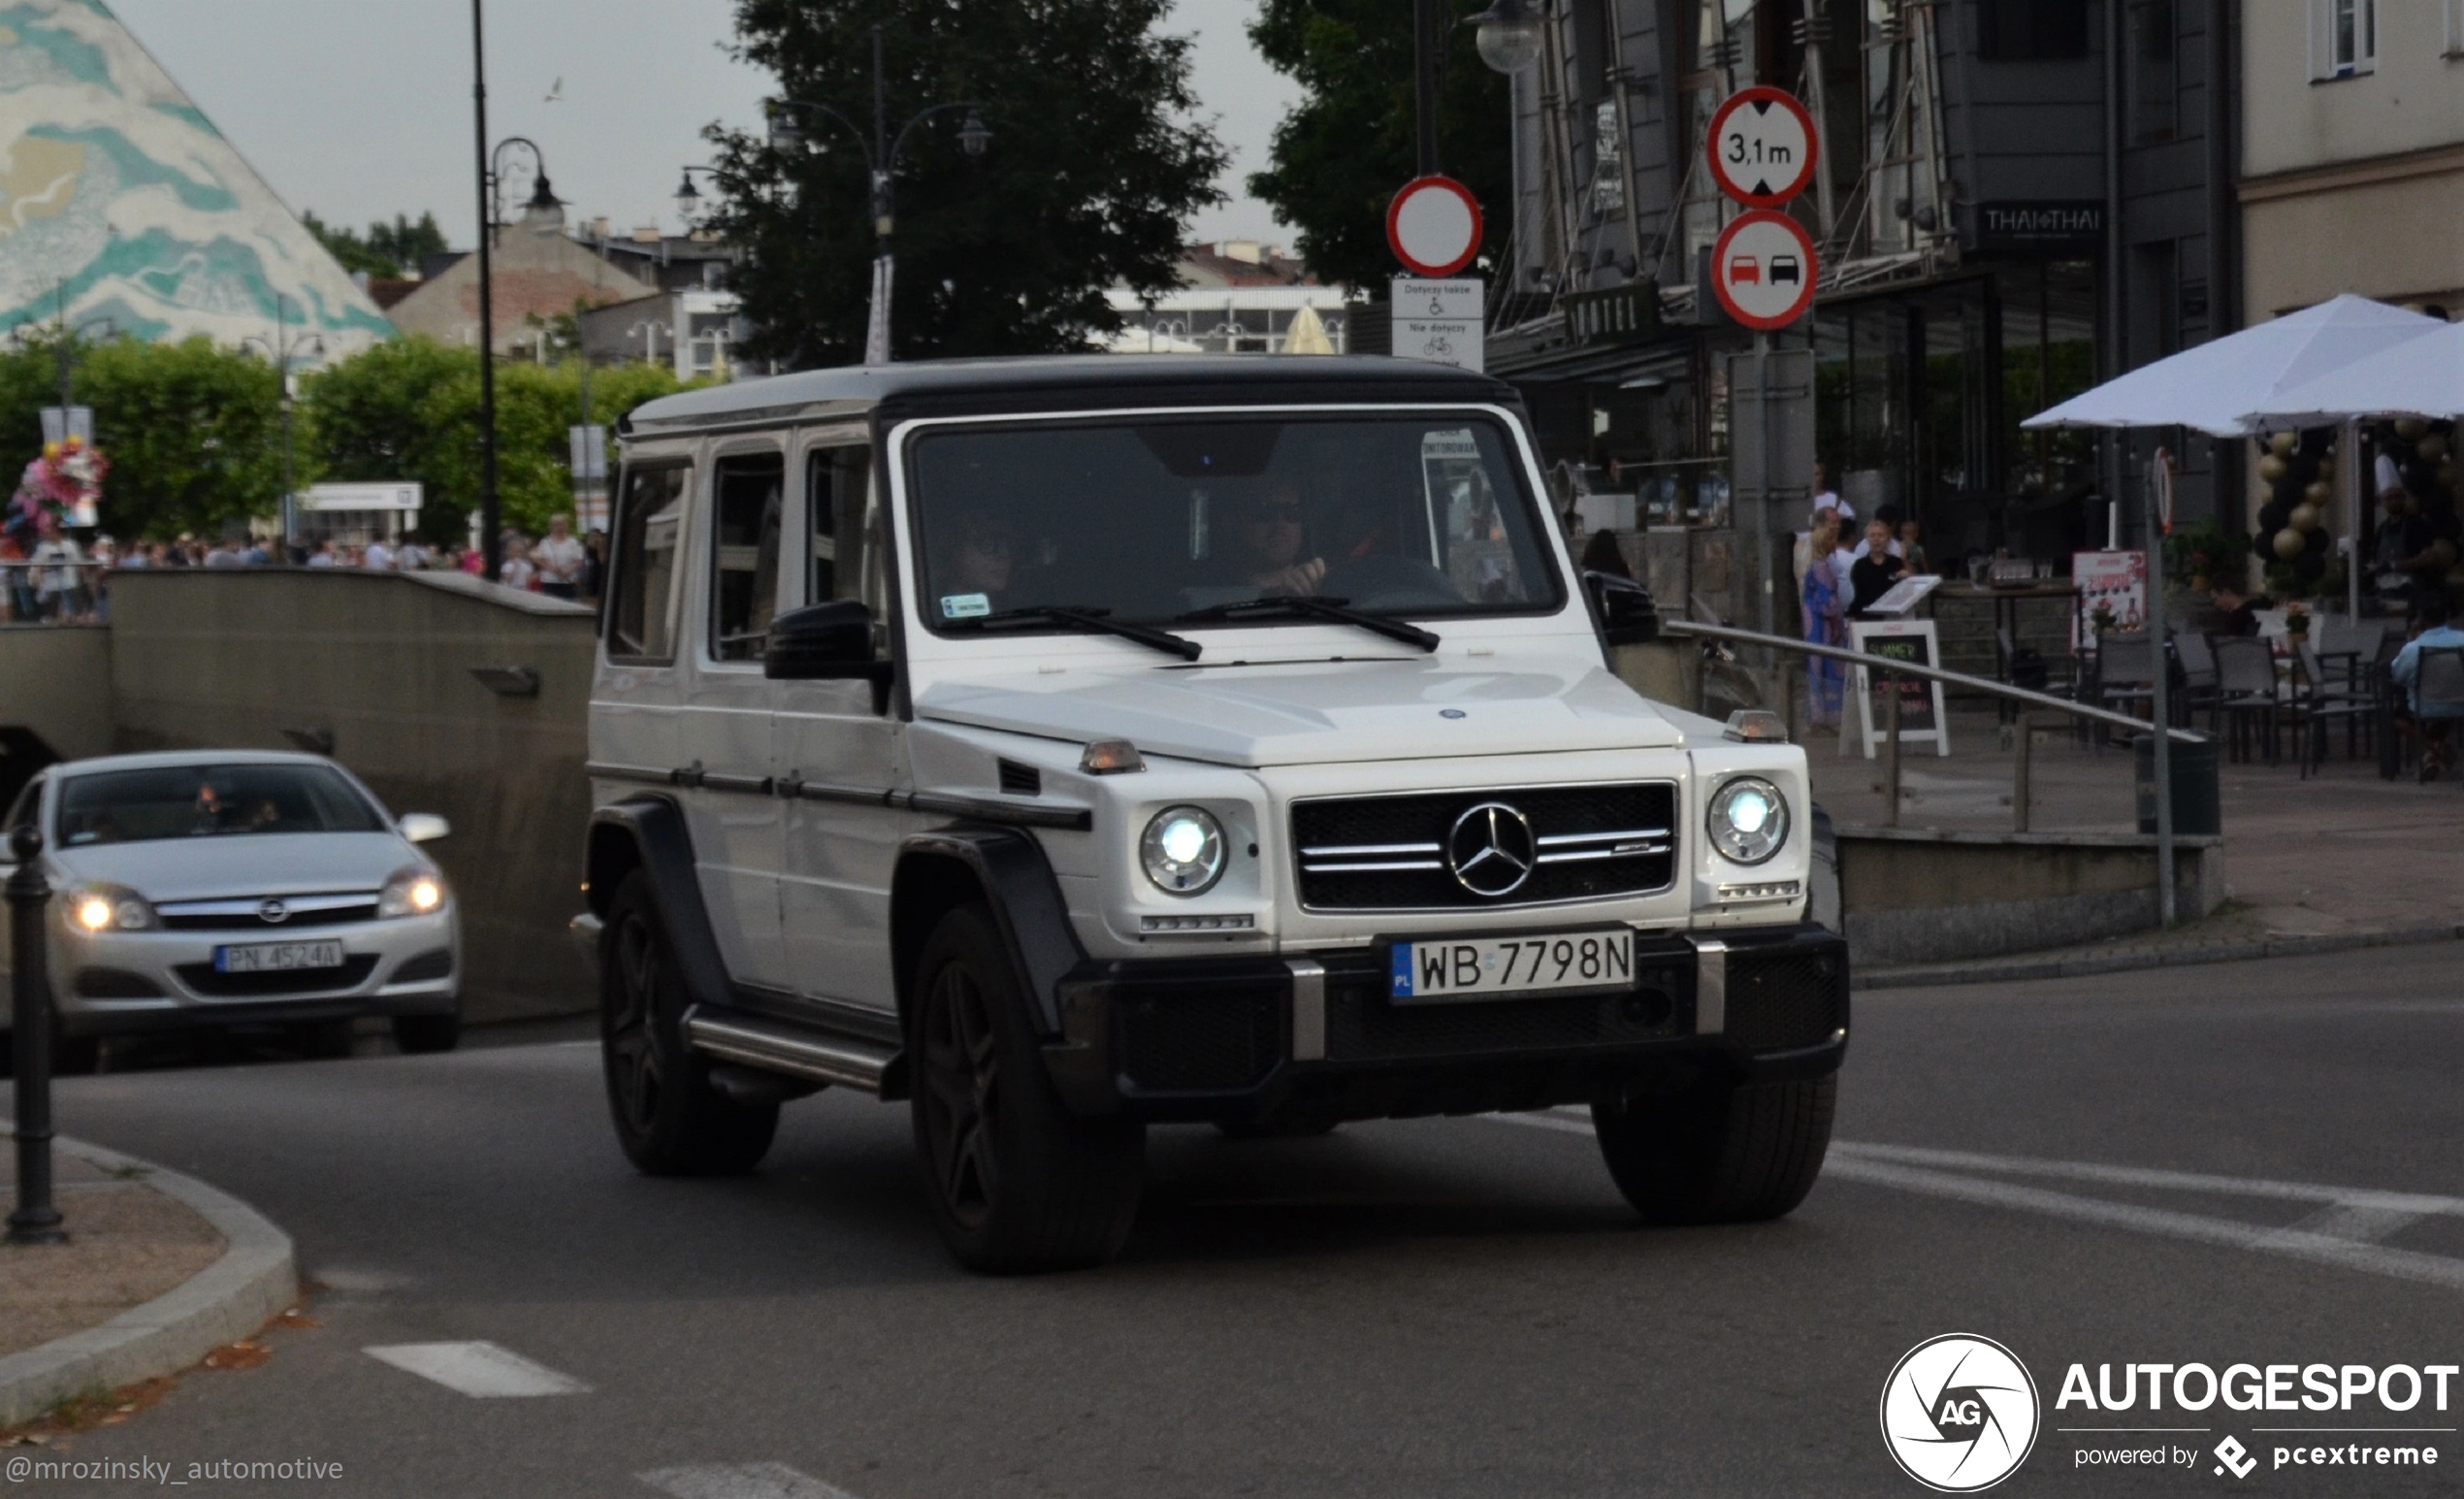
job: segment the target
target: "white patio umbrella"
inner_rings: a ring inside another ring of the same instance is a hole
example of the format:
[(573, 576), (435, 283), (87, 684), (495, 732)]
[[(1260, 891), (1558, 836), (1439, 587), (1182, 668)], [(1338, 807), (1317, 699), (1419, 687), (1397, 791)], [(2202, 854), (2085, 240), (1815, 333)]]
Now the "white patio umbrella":
[(2411, 339), (2279, 392), (2269, 404), (2243, 414), (2250, 426), (2276, 429), (2323, 426), (2353, 418), (2407, 415), (2448, 420), (2464, 415), (2464, 324), (2434, 325), (2425, 336)]
[(2183, 425), (2218, 437), (2247, 436), (2257, 428), (2252, 413), (2274, 409), (2285, 392), (2447, 327), (2438, 319), (2346, 293), (2315, 307), (2208, 342), (2118, 377), (2023, 421), (2023, 428), (2083, 427), (2126, 428)]

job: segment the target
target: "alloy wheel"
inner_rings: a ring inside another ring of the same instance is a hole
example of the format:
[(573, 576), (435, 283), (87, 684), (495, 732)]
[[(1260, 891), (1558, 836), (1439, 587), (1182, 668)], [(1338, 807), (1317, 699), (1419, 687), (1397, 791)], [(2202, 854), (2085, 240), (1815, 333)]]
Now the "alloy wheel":
[(992, 1135), (1000, 1106), (997, 1041), (981, 988), (963, 965), (951, 962), (936, 976), (926, 1010), (924, 1040), (927, 1129), (935, 1173), (946, 1206), (957, 1222), (970, 1229), (980, 1225), (989, 1218), (998, 1183), (998, 1162)]

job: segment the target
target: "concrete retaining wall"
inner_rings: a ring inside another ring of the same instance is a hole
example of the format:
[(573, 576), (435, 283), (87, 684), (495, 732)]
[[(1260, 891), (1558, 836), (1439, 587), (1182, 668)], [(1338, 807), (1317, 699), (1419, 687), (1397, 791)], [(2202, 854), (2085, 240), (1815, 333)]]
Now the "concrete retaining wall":
[(112, 752), (111, 634), (105, 626), (0, 626), (0, 727), (24, 728), (42, 737), (59, 758), (73, 759)]
[[(2153, 836), (2100, 833), (1989, 833), (1843, 827), (1838, 830), (1840, 879), (1854, 961), (1876, 964), (1921, 963), (2016, 953), (2091, 941), (2158, 926), (2157, 860)], [(2178, 913), (2185, 919), (2209, 914), (2224, 899), (2221, 839), (2178, 837), (2175, 853)]]
[[(578, 1010), (591, 1004), (586, 972), (562, 931), (578, 903), (582, 838), (591, 803), (584, 766), (594, 637), (592, 613), (568, 603), (509, 591), (458, 574), (400, 575), (339, 570), (170, 570), (116, 574), (107, 673), (115, 747), (121, 751), (215, 746), (292, 748), (330, 734), (332, 755), (364, 778), (396, 812), (435, 811), (452, 822), (453, 836), (431, 847), (461, 899), (466, 944), (466, 1015), (475, 1022)], [(536, 697), (502, 696), (472, 676), (470, 668), (515, 666), (537, 672)]]

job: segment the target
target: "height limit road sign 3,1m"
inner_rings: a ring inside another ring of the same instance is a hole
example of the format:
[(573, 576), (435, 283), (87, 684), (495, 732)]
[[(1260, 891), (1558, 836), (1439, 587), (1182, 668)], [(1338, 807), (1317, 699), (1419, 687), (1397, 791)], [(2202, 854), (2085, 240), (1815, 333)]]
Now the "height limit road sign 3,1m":
[(1820, 147), (1810, 114), (1794, 96), (1776, 87), (1752, 86), (1734, 93), (1715, 111), (1706, 139), (1706, 156), (1714, 179), (1724, 195), (1754, 209), (1776, 209), (1797, 197), (1811, 183)]
[(1786, 213), (1755, 210), (1733, 220), (1716, 243), (1712, 257), (1713, 288), (1720, 305), (1739, 324), (1758, 331), (1775, 331), (1800, 318), (1813, 300), (1818, 268), (1815, 247), (1803, 227)]

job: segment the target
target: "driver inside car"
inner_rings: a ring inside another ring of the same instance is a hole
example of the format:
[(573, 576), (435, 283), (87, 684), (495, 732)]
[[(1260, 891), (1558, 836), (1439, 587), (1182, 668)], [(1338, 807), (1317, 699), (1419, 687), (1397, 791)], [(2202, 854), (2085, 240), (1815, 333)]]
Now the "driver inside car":
[(1260, 590), (1263, 596), (1312, 596), (1318, 593), (1328, 566), (1321, 556), (1302, 556), (1307, 549), (1307, 526), (1300, 485), (1288, 478), (1275, 478), (1248, 502), (1237, 528), (1242, 551), (1235, 564), (1238, 577)]

